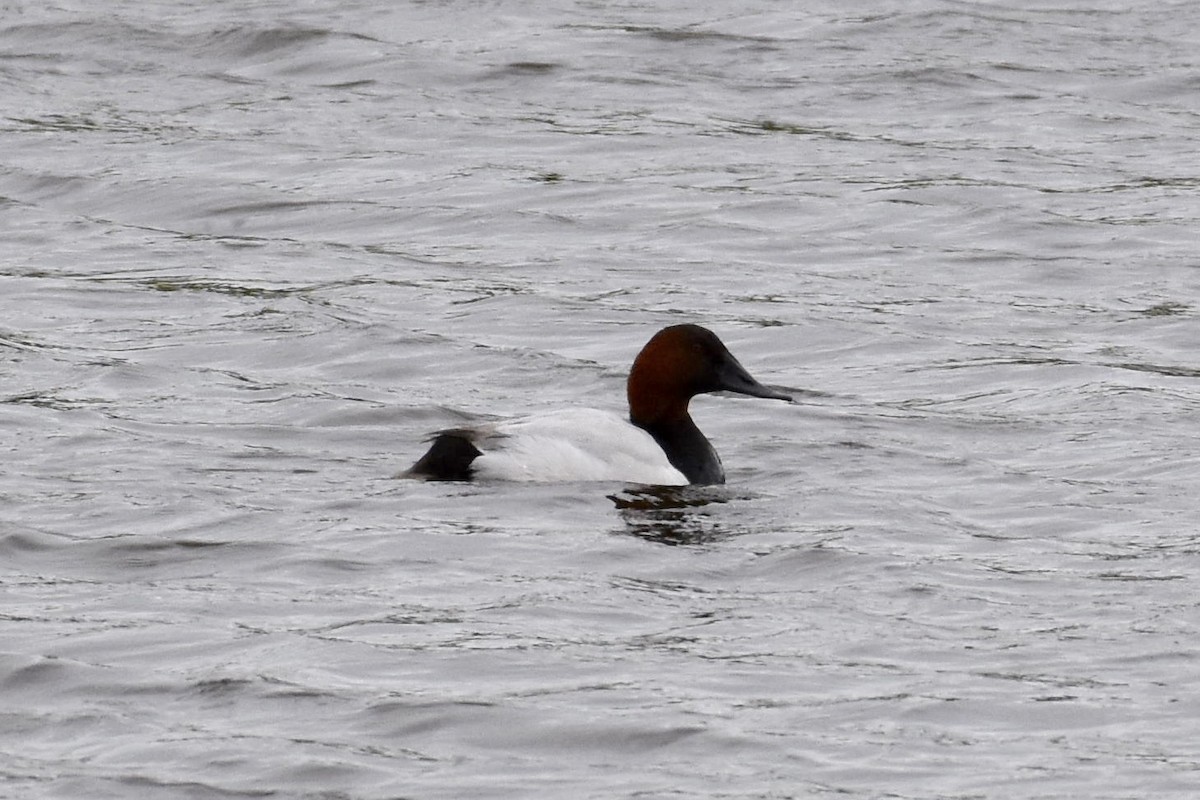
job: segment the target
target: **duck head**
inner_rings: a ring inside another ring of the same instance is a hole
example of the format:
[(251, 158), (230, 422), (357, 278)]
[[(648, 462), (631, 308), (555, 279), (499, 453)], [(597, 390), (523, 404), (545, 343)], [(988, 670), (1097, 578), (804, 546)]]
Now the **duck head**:
[(666, 327), (654, 335), (636, 357), (628, 379), (627, 390), (631, 421), (645, 428), (688, 418), (688, 403), (697, 394), (721, 391), (729, 391), (756, 397), (790, 401), (792, 396), (761, 384), (749, 374), (714, 333), (693, 323)]

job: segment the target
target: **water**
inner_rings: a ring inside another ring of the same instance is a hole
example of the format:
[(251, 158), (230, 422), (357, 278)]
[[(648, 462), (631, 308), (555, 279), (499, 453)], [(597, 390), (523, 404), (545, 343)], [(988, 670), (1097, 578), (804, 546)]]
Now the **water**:
[[(528, 797), (1193, 798), (1200, 781), (1197, 621), (1200, 366), (1196, 354), (1200, 13), (1194, 3), (515, 3), (67, 3), (6, 6), (0, 32), (0, 354), (0, 797), (524, 798)], [(700, 398), (693, 407), (731, 476), (724, 489), (658, 493), (615, 485), (469, 486), (395, 481), (430, 431), (478, 414), (503, 415), (579, 402), (619, 407), (631, 356), (659, 326), (686, 320), (711, 326), (760, 380), (801, 391), (795, 405), (732, 397)]]

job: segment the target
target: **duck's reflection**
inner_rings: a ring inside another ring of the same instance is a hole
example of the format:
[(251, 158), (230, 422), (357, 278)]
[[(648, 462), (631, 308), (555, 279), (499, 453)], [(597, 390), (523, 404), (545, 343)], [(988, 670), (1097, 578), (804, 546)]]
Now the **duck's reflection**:
[(711, 505), (728, 503), (735, 495), (723, 486), (689, 486), (630, 486), (619, 493), (608, 496), (618, 509), (625, 526), (624, 533), (657, 543), (669, 545), (693, 545), (709, 543), (730, 537), (732, 533), (723, 522), (710, 513)]

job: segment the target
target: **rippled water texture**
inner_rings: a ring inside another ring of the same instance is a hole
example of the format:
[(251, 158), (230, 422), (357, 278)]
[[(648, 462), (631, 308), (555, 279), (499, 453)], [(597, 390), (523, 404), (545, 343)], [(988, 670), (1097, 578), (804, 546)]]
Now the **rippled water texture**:
[[(1198, 310), (1200, 4), (1170, 3), (765, 2), (78, 2), (7, 4), (0, 20), (0, 797), (29, 798), (1087, 798), (1195, 797), (1200, 781)], [(391, 478), (419, 455), (427, 432), (470, 419), (582, 403), (620, 408), (630, 359), (656, 328), (683, 320), (711, 326), (758, 379), (796, 391), (795, 404), (714, 395), (692, 404), (731, 476), (727, 487), (663, 491), (637, 486), (425, 484)]]

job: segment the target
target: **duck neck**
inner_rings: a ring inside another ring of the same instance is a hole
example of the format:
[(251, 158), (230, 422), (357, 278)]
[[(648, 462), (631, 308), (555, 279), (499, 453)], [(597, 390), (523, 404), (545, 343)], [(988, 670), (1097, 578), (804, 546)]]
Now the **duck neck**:
[(725, 476), (720, 460), (711, 444), (684, 410), (682, 416), (651, 421), (640, 420), (631, 415), (631, 422), (651, 435), (663, 450), (670, 463), (684, 475), (691, 484), (707, 485), (725, 483)]

